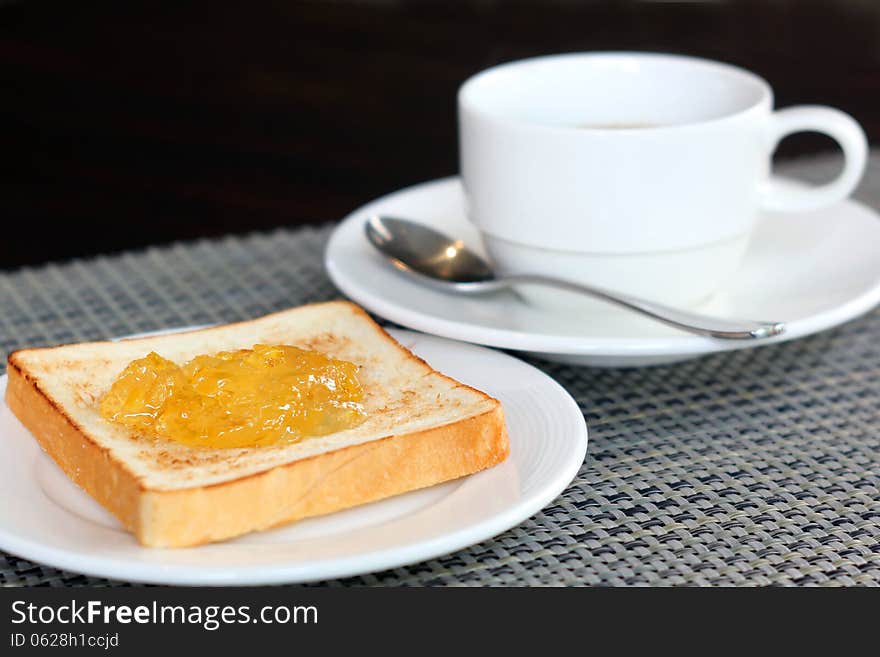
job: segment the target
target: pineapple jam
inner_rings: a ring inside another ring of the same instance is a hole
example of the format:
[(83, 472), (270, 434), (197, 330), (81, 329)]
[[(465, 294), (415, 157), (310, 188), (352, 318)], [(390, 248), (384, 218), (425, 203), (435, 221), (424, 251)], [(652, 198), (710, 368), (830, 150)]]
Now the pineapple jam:
[(198, 447), (221, 448), (253, 447), (295, 442), (307, 437), (323, 435), (355, 427), (367, 419), (362, 405), (363, 389), (357, 377), (358, 366), (353, 363), (328, 357), (318, 352), (285, 345), (275, 346), (257, 344), (253, 348), (197, 356), (181, 366), (153, 352), (129, 364), (100, 401), (100, 413), (106, 419), (142, 433)]

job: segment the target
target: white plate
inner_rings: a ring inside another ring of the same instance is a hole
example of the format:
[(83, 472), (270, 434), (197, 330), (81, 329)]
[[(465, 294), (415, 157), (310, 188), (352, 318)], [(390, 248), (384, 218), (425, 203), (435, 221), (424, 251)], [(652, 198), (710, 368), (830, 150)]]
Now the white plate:
[[(759, 345), (752, 341), (724, 341), (685, 333), (624, 311), (589, 317), (537, 310), (512, 293), (467, 298), (427, 289), (390, 268), (364, 239), (362, 223), (372, 213), (395, 215), (428, 223), (449, 234), (457, 236), (479, 250), (479, 235), (466, 219), (462, 191), (457, 178), (446, 178), (402, 190), (366, 205), (348, 216), (333, 233), (324, 258), (330, 277), (346, 295), (377, 314), (399, 324), (425, 332), (484, 345), (531, 352), (549, 359), (596, 366), (635, 366), (676, 361), (721, 351)], [(787, 333), (762, 344), (799, 338), (839, 324), (866, 312), (880, 301), (880, 221), (877, 213), (856, 201), (846, 201), (824, 211), (766, 215), (759, 224), (742, 267), (733, 280), (698, 311), (719, 316), (787, 321)]]
[[(511, 457), (499, 466), (465, 478), (401, 496), (222, 543), (183, 549), (151, 549), (140, 547), (110, 514), (69, 481), (4, 404), (0, 406), (0, 548), (24, 558), (84, 574), (140, 582), (193, 585), (245, 585), (299, 582), (348, 576), (396, 567), (442, 555), (489, 538), (525, 520), (557, 497), (575, 476), (586, 454), (587, 428), (577, 404), (560, 385), (535, 368), (502, 353), (407, 331), (392, 331), (393, 335), (434, 367), (499, 399), (504, 407), (511, 444)], [(0, 377), (0, 399), (4, 398), (7, 376)]]

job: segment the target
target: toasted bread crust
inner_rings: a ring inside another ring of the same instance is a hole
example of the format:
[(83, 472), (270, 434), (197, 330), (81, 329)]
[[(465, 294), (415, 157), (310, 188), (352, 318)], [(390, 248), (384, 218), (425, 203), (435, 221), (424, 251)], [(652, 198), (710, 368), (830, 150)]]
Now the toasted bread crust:
[(435, 429), (363, 443), (277, 467), (259, 474), (212, 486), (171, 491), (146, 492), (143, 497), (143, 520), (138, 538), (144, 545), (159, 547), (191, 546), (219, 540), (371, 502), (464, 476), (496, 465), (507, 457), (509, 449), (500, 406), (492, 411)]
[[(19, 363), (17, 351), (8, 358), (7, 405), (70, 478), (116, 516), (144, 545), (154, 547), (183, 547), (215, 541), (313, 516), (324, 514), (461, 477), (498, 464), (508, 456), (509, 447), (500, 403), (478, 390), (479, 395), (493, 403), (491, 410), (450, 423), (416, 432), (385, 437), (290, 462), (254, 474), (214, 484), (167, 490), (148, 488), (129, 468), (93, 439), (47, 395)], [(346, 302), (331, 302), (344, 305), (367, 318), (384, 339), (424, 365), (426, 371), (434, 371), (374, 323), (362, 309)], [(444, 376), (458, 386), (470, 388)]]
[(8, 364), (8, 380), (5, 400), (10, 409), (31, 433), (43, 449), (71, 479), (117, 517), (125, 528), (139, 536), (142, 530), (140, 526), (141, 518), (140, 508), (143, 491), (139, 481), (107, 450), (92, 440), (53, 402), (38, 387), (10, 358)]

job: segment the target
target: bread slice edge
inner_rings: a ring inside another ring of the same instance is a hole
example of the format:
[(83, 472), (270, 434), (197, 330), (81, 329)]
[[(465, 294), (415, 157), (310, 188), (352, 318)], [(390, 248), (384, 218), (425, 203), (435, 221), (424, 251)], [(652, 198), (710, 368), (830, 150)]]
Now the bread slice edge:
[(250, 476), (201, 488), (147, 492), (142, 502), (142, 525), (137, 537), (142, 544), (153, 547), (179, 547), (207, 543), (365, 504), (473, 474), (503, 462), (509, 454), (509, 445), (500, 404), (489, 411), (446, 425), (407, 434), (391, 436), (296, 461)]

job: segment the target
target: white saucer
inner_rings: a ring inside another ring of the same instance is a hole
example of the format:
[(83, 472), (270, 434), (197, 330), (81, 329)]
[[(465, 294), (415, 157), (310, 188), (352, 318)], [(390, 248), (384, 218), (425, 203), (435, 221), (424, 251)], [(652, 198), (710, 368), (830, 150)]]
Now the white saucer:
[[(577, 404), (560, 385), (537, 369), (502, 353), (407, 331), (392, 331), (395, 337), (436, 368), (499, 399), (504, 406), (512, 454), (502, 465), (469, 477), (334, 514), (216, 544), (184, 549), (151, 549), (140, 547), (112, 516), (66, 478), (1, 400), (0, 405), (0, 548), (30, 560), (89, 575), (139, 582), (193, 585), (247, 585), (309, 581), (354, 575), (401, 566), (455, 551), (491, 537), (522, 522), (556, 498), (575, 476), (586, 455), (587, 429)], [(7, 377), (0, 377), (0, 400), (4, 399)]]
[(735, 278), (709, 302), (696, 310), (712, 315), (787, 322), (787, 333), (767, 341), (723, 341), (681, 332), (636, 315), (618, 311), (602, 317), (586, 317), (535, 309), (511, 292), (482, 297), (462, 297), (425, 288), (388, 267), (363, 237), (363, 223), (368, 214), (381, 213), (423, 221), (479, 249), (479, 235), (465, 218), (463, 193), (457, 178), (447, 178), (411, 187), (376, 200), (349, 215), (336, 229), (327, 246), (325, 262), (329, 275), (342, 292), (369, 310), (400, 325), (459, 340), (533, 353), (548, 359), (577, 364), (617, 367), (673, 362), (725, 350), (739, 349), (797, 338), (830, 328), (865, 313), (880, 301), (880, 215), (856, 201), (846, 201), (823, 211), (794, 214), (767, 214), (753, 237), (745, 261)]

